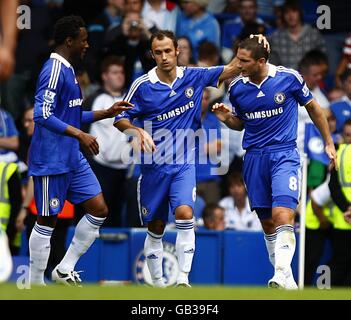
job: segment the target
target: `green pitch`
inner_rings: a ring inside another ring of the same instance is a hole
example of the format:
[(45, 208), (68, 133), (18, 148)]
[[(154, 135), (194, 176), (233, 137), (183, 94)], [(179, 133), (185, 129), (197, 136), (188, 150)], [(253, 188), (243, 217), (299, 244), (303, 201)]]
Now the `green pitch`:
[(309, 289), (294, 291), (287, 291), (257, 287), (206, 286), (195, 286), (192, 288), (173, 288), (159, 289), (142, 286), (131, 285), (123, 286), (110, 286), (86, 285), (82, 288), (67, 287), (58, 285), (49, 285), (46, 287), (36, 287), (29, 290), (19, 290), (15, 284), (0, 284), (0, 300), (27, 299), (43, 300), (48, 299), (56, 299), (75, 300), (73, 299), (114, 300), (194, 300), (273, 300), (293, 300), (316, 299), (338, 300), (351, 299), (351, 288), (345, 289), (320, 290), (316, 289)]

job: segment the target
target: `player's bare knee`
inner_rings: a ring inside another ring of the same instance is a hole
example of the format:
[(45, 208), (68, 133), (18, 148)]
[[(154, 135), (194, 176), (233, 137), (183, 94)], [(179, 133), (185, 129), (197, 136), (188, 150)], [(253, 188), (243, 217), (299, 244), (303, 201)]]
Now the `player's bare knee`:
[(275, 225), (272, 218), (268, 218), (270, 219), (259, 220), (261, 221), (261, 224), (265, 234), (273, 234), (275, 231)]
[(101, 218), (106, 218), (108, 215), (108, 208), (106, 204), (102, 204), (97, 207), (91, 212), (88, 212), (92, 215)]
[(292, 209), (283, 207), (277, 207), (272, 209), (272, 216), (275, 227), (286, 224), (294, 225), (294, 212)]
[(189, 220), (193, 218), (193, 211), (191, 207), (189, 206), (184, 205), (176, 208), (175, 215), (176, 220)]

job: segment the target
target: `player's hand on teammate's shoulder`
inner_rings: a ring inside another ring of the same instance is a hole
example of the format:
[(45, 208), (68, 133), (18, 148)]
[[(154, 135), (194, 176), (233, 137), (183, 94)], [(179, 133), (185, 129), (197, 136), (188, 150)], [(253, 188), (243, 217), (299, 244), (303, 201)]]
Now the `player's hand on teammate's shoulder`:
[(120, 101), (115, 103), (105, 111), (107, 111), (107, 117), (109, 117), (111, 118), (116, 116), (125, 111), (132, 109), (134, 105), (126, 101)]
[(230, 116), (231, 117), (232, 112), (231, 108), (227, 106), (223, 103), (216, 103), (212, 106), (212, 110), (219, 120), (223, 122), (227, 120)]
[(270, 45), (267, 39), (264, 35), (260, 34), (254, 35), (255, 34), (251, 34), (250, 37), (251, 38), (257, 37), (258, 42), (261, 43), (263, 42), (264, 49), (265, 47), (269, 53), (270, 51)]
[(81, 145), (85, 151), (86, 152), (90, 155), (97, 155), (99, 152), (99, 145), (96, 139), (98, 139), (97, 138), (87, 133), (83, 132), (82, 132), (78, 135), (78, 139)]

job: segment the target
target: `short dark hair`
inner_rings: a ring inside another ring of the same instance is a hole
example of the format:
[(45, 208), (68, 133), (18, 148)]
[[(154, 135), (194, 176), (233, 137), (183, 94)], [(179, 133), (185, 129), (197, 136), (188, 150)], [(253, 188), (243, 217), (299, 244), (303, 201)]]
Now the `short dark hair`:
[(247, 49), (245, 50), (251, 51), (251, 55), (253, 59), (258, 60), (261, 58), (265, 58), (267, 62), (269, 57), (269, 53), (268, 51), (264, 46), (262, 42), (258, 44), (257, 37), (253, 37), (255, 38), (247, 38), (242, 41), (240, 41), (237, 45), (235, 49), (235, 52), (237, 52), (239, 48), (242, 49)]
[(346, 69), (346, 71), (342, 74), (341, 78), (342, 82), (345, 82), (351, 75), (351, 69)]
[(211, 221), (215, 220), (214, 219), (214, 211), (217, 209), (225, 210), (222, 207), (217, 204), (211, 203), (207, 205), (206, 205), (204, 209), (203, 210), (202, 214), (202, 218), (204, 222)]
[(71, 16), (66, 16), (58, 20), (55, 25), (54, 30), (54, 37), (55, 45), (59, 45), (63, 44), (65, 40), (69, 37), (73, 38), (77, 38), (80, 32), (80, 29), (85, 27), (85, 24), (83, 20), (80, 16), (70, 15)]
[(124, 60), (123, 58), (118, 56), (111, 55), (109, 56), (108, 56), (102, 61), (100, 70), (101, 72), (101, 74), (107, 72), (110, 66), (113, 65), (117, 65), (123, 67), (124, 70)]
[(199, 53), (199, 60), (208, 59), (206, 58), (213, 57), (220, 57), (219, 52), (219, 50), (216, 45), (211, 42), (207, 41), (203, 41), (200, 45), (198, 51), (199, 49), (198, 55)]
[(313, 65), (328, 64), (328, 57), (322, 51), (315, 49), (307, 52), (300, 61), (298, 66), (298, 70), (302, 73), (304, 73), (309, 66)]
[(284, 23), (285, 23), (284, 16), (285, 15), (287, 11), (298, 11), (300, 18), (301, 23), (303, 23), (304, 19), (303, 11), (298, 1), (296, 0), (287, 0), (282, 7), (282, 11)]
[(234, 171), (229, 175), (227, 179), (227, 184), (229, 188), (232, 185), (239, 185), (237, 184), (245, 185), (244, 182), (242, 174), (239, 172)]
[(351, 125), (351, 119), (348, 119), (344, 122), (343, 126), (343, 130), (345, 126), (347, 126)]
[(171, 39), (176, 50), (178, 48), (178, 44), (177, 39), (175, 35), (172, 31), (166, 30), (159, 30), (152, 34), (152, 35), (150, 39), (150, 47), (152, 50), (152, 44), (155, 39), (160, 40), (164, 40), (162, 39), (167, 38)]

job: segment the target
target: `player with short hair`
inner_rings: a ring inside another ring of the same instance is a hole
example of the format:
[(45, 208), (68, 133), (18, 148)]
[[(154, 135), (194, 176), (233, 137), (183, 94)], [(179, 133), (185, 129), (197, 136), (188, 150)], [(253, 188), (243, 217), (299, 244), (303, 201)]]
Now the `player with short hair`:
[[(193, 216), (193, 212), (196, 193), (195, 168), (194, 162), (195, 146), (193, 141), (186, 145), (178, 140), (182, 129), (190, 134), (201, 128), (201, 102), (204, 89), (208, 86), (216, 86), (224, 80), (238, 74), (235, 58), (228, 65), (209, 68), (190, 68), (177, 66), (177, 59), (179, 52), (176, 38), (172, 32), (162, 30), (153, 34), (150, 41), (152, 54), (157, 66), (133, 83), (125, 99), (134, 105), (133, 109), (123, 113), (116, 117), (115, 126), (124, 133), (129, 132), (139, 139), (143, 151), (144, 161), (141, 166), (141, 175), (138, 182), (138, 191), (139, 213), (148, 229), (144, 247), (145, 255), (154, 285), (161, 287), (165, 286), (162, 273), (162, 260), (163, 250), (162, 239), (168, 216), (169, 208), (175, 216), (175, 222), (177, 230), (176, 249), (180, 270), (176, 285), (189, 286), (188, 275), (191, 269), (192, 261), (195, 250), (195, 240)], [(145, 130), (132, 124), (134, 118), (144, 122), (151, 122), (152, 137), (149, 129)], [(148, 158), (148, 152), (152, 152), (152, 160), (149, 164), (144, 160)], [(163, 164), (158, 161), (163, 158), (163, 152), (168, 156)], [(165, 132), (171, 133), (164, 140), (162, 136)], [(177, 161), (184, 156), (183, 161)], [(263, 41), (261, 35), (258, 40)]]
[(272, 279), (268, 283), (270, 287), (280, 287), (290, 289), (297, 288), (290, 266), (295, 251), (294, 212), (297, 206), (300, 192), (300, 158), (296, 145), (298, 104), (305, 106), (312, 120), (321, 133), (326, 144), (326, 152), (331, 160), (332, 165), (336, 166), (336, 154), (333, 141), (329, 133), (327, 121), (319, 105), (311, 94), (300, 74), (295, 70), (267, 63), (269, 53), (264, 47), (251, 39), (246, 39), (239, 44), (236, 57), (239, 61), (239, 67), (241, 74), (232, 81), (229, 87), (229, 95), (233, 110), (221, 103), (214, 105), (212, 109), (220, 120), (224, 122), (229, 128), (236, 130), (246, 129), (243, 140), (243, 147), (246, 151), (243, 172), (252, 210), (256, 210), (264, 230), (266, 244), (270, 260), (276, 270)]
[(29, 175), (33, 176), (35, 197), (38, 213), (37, 222), (34, 227), (29, 240), (30, 256), (30, 284), (45, 285), (44, 275), (50, 251), (50, 239), (56, 224), (57, 216), (60, 212), (66, 199), (75, 204), (81, 203), (87, 213), (77, 224), (72, 242), (61, 263), (53, 270), (52, 275), (53, 280), (67, 284), (78, 284), (82, 281), (74, 268), (80, 256), (86, 252), (99, 234), (99, 229), (106, 218), (108, 212), (99, 183), (85, 158), (80, 151), (80, 145), (90, 154), (98, 154), (99, 148), (96, 138), (80, 130), (81, 122), (92, 122), (113, 117), (123, 111), (130, 109), (130, 104), (123, 101), (113, 104), (109, 109), (92, 112), (81, 112), (82, 94), (71, 63), (76, 58), (83, 58), (89, 46), (87, 40), (88, 35), (83, 19), (77, 16), (69, 16), (61, 18), (56, 24), (54, 35), (56, 47), (50, 58), (44, 65), (39, 76), (35, 98), (34, 115), (35, 127), (29, 154)]

